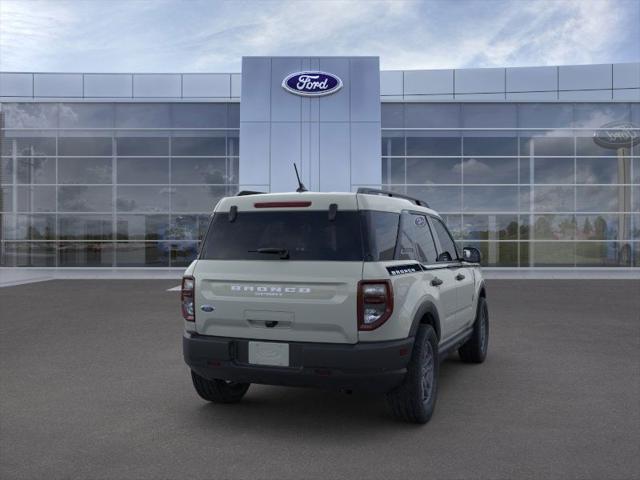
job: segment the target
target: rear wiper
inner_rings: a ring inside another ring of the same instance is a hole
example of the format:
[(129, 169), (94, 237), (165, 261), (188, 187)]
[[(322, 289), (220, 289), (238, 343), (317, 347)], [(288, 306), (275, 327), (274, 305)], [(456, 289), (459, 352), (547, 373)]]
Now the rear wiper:
[(284, 248), (270, 247), (264, 248), (259, 248), (255, 250), (249, 250), (248, 252), (252, 253), (275, 254), (280, 255), (280, 259), (289, 259), (289, 254), (288, 250)]

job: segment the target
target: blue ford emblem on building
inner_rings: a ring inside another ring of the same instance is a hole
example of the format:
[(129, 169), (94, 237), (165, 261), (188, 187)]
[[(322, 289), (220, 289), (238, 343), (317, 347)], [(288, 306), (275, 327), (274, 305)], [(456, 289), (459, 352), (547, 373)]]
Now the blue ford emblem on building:
[(318, 71), (304, 71), (290, 74), (282, 81), (282, 87), (291, 93), (303, 96), (321, 96), (331, 94), (336, 92), (342, 88), (342, 80), (335, 75), (326, 72)]

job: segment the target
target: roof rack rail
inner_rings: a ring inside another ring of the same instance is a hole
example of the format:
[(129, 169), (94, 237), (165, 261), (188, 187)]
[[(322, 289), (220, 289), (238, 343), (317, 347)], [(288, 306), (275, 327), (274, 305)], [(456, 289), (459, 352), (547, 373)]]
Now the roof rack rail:
[(248, 190), (244, 190), (237, 193), (236, 196), (245, 196), (252, 195), (263, 194), (267, 192), (253, 191)]
[(408, 200), (414, 203), (419, 206), (429, 208), (428, 203), (416, 198), (402, 194), (384, 190), (369, 188), (360, 187), (357, 191), (358, 194), (366, 194), (386, 196), (390, 197), (403, 199)]

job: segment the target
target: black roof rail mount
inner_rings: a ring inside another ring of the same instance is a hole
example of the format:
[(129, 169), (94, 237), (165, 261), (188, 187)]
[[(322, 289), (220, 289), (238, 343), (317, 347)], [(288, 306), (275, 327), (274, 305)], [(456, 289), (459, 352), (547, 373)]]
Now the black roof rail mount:
[(358, 194), (366, 194), (386, 196), (390, 197), (403, 199), (408, 200), (414, 203), (419, 206), (423, 207), (430, 208), (428, 203), (416, 198), (406, 195), (394, 192), (383, 190), (370, 188), (360, 187), (357, 191)]
[(263, 194), (267, 192), (253, 191), (248, 190), (245, 190), (238, 192), (236, 196), (245, 196), (252, 195)]

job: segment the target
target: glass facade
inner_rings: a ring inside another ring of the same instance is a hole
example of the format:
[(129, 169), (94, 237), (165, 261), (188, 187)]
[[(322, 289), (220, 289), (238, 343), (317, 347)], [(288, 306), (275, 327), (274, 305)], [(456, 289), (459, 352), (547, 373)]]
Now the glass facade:
[[(219, 197), (237, 193), (239, 181), (239, 103), (74, 102), (0, 103), (0, 240), (0, 266), (49, 267), (184, 267), (194, 258), (212, 210)], [(480, 248), (486, 267), (640, 267), (640, 144), (608, 148), (594, 141), (594, 131), (613, 121), (640, 127), (640, 103), (382, 103), (382, 187), (422, 198), (442, 214), (459, 244)]]
[(2, 103), (1, 108), (2, 123), (0, 177), (0, 226), (1, 230), (0, 265), (34, 267), (184, 267), (193, 259), (213, 208), (220, 197), (236, 193), (238, 188), (239, 108), (238, 103)]
[(459, 244), (476, 247), (482, 252), (484, 265), (496, 267), (640, 267), (640, 146), (628, 141), (624, 146), (604, 147), (594, 140), (594, 132), (612, 122), (640, 127), (640, 104), (636, 103), (429, 103), (383, 103), (382, 108), (382, 175), (384, 188), (415, 196), (426, 201), (443, 215)]

